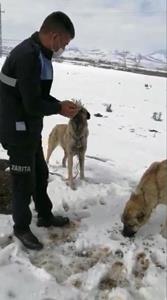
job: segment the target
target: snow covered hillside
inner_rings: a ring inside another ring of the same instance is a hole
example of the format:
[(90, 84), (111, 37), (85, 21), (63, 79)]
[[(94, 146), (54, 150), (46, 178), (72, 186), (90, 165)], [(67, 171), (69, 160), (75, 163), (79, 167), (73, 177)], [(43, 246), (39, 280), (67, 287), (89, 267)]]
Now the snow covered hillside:
[[(167, 54), (166, 50), (161, 50), (155, 51), (151, 53), (134, 53), (129, 51), (123, 50), (118, 50), (86, 49), (75, 47), (68, 46), (63, 54), (59, 59), (60, 62), (64, 61), (69, 62), (80, 65), (90, 65), (98, 67), (116, 69), (124, 70), (128, 70), (132, 72), (147, 72), (152, 71), (157, 74), (158, 72), (165, 77), (167, 72)], [(10, 39), (8, 44), (6, 40), (2, 50), (4, 55), (8, 54), (14, 46), (16, 46), (19, 42), (18, 40), (10, 42)]]
[(166, 77), (167, 65), (167, 55), (166, 51), (161, 50), (146, 54), (140, 53), (135, 53), (128, 51), (124, 50), (117, 50), (113, 51), (109, 50), (91, 49), (80, 49), (76, 47), (70, 48), (69, 46), (63, 54), (61, 60), (71, 61), (75, 63), (84, 65), (89, 64), (94, 66), (107, 68), (120, 69), (135, 71), (150, 71), (159, 72), (163, 73)]
[[(130, 239), (122, 236), (122, 228), (121, 217), (125, 204), (144, 171), (154, 161), (159, 161), (166, 158), (166, 82), (164, 78), (154, 77), (98, 68), (78, 66), (66, 63), (54, 63), (54, 82), (51, 93), (60, 100), (76, 98), (81, 100), (90, 113), (88, 147), (86, 155), (85, 170), (86, 180), (82, 182), (76, 177), (76, 191), (71, 190), (66, 184), (67, 170), (61, 167), (62, 151), (59, 147), (51, 156), (49, 168), (50, 173), (48, 192), (52, 200), (55, 213), (69, 216), (73, 222), (70, 226), (63, 229), (53, 228), (45, 229), (36, 227), (36, 214), (32, 205), (33, 215), (32, 230), (44, 244), (44, 249), (39, 252), (30, 251), (22, 247), (19, 242), (12, 237), (12, 219), (10, 215), (0, 215), (0, 299), (5, 300), (13, 299), (22, 300), (90, 300), (166, 300), (166, 241), (160, 234), (161, 226), (165, 220), (166, 208), (162, 205), (156, 208), (147, 224), (141, 228), (134, 238)], [(67, 119), (57, 115), (44, 118), (43, 145), (46, 154), (48, 134), (57, 123), (68, 123)], [(8, 158), (4, 149), (0, 146), (0, 158)], [(106, 106), (111, 103), (112, 112), (106, 112)], [(77, 160), (75, 160), (74, 173), (77, 173)], [(154, 119), (155, 113), (160, 116), (159, 121)], [(95, 113), (100, 113), (103, 117), (94, 117)]]

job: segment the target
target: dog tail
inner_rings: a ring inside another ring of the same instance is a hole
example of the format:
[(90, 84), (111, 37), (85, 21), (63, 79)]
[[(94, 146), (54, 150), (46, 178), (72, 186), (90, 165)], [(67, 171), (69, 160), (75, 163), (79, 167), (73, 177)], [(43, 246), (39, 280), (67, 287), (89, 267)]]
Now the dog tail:
[(47, 165), (49, 162), (50, 157), (53, 151), (56, 147), (58, 144), (58, 138), (56, 133), (57, 131), (57, 127), (54, 127), (50, 134), (49, 135), (48, 142), (48, 146), (46, 160)]

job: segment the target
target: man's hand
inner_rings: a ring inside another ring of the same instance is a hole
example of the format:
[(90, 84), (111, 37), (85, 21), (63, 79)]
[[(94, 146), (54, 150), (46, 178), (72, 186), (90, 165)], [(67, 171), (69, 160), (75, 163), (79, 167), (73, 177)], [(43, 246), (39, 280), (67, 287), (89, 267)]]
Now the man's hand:
[(60, 113), (61, 115), (69, 118), (73, 118), (78, 112), (78, 108), (76, 104), (74, 102), (67, 100), (63, 101), (61, 101), (61, 109)]

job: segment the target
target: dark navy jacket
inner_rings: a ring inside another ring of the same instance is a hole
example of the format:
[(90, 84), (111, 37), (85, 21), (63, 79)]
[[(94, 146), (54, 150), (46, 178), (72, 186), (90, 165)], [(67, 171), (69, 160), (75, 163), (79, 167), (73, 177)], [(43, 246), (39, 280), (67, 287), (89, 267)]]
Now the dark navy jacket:
[(60, 113), (61, 105), (59, 101), (50, 95), (50, 91), (53, 78), (53, 69), (51, 61), (52, 55), (52, 51), (42, 46), (38, 37), (38, 31), (29, 38), (25, 40), (13, 49), (7, 58), (2, 68), (0, 78), (0, 142), (17, 145), (27, 145), (32, 143), (36, 139), (40, 139), (43, 126), (43, 117), (49, 115)]

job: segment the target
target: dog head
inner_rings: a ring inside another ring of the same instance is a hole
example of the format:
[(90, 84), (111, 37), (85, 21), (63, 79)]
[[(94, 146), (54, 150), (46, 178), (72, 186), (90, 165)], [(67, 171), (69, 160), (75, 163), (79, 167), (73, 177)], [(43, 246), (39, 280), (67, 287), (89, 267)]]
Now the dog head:
[(90, 113), (82, 106), (83, 107), (80, 107), (78, 112), (76, 116), (76, 117), (84, 119), (89, 120), (91, 117)]
[(126, 205), (121, 219), (124, 225), (123, 232), (122, 232), (124, 236), (131, 237), (135, 235), (141, 226), (145, 224), (147, 221), (150, 215), (151, 211), (148, 211), (146, 204), (145, 198), (143, 194), (144, 193), (138, 194), (132, 193), (129, 200)]
[(72, 118), (72, 122), (73, 120), (78, 126), (83, 124), (84, 125), (87, 121), (88, 120), (89, 120), (91, 116), (89, 112), (87, 110), (82, 104), (81, 101), (77, 100), (73, 100), (74, 102), (78, 107), (78, 113)]

